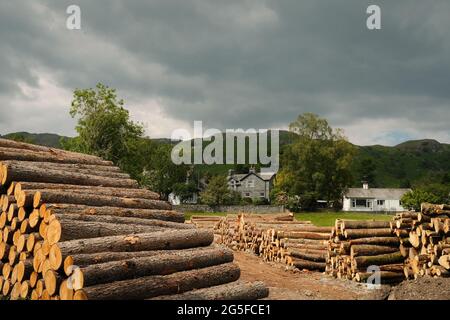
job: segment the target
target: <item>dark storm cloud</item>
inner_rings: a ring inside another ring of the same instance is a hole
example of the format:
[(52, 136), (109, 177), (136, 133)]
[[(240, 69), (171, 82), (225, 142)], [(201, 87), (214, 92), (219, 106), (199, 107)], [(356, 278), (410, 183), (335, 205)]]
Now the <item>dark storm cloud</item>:
[[(69, 132), (73, 122), (66, 116), (71, 92), (74, 88), (91, 87), (100, 81), (115, 87), (130, 104), (132, 114), (138, 114), (140, 120), (152, 122), (158, 109), (159, 117), (169, 119), (166, 127), (156, 131), (154, 126), (149, 129), (151, 135), (169, 135), (172, 128), (167, 126), (203, 120), (206, 126), (222, 128), (261, 128), (287, 126), (300, 112), (314, 112), (328, 118), (332, 124), (346, 129), (350, 139), (360, 143), (395, 143), (404, 138), (436, 138), (450, 143), (448, 124), (450, 113), (450, 34), (450, 3), (446, 1), (373, 1), (279, 0), (275, 1), (251, 0), (213, 1), (209, 0), (107, 1), (64, 1), (49, 0), (37, 2), (21, 1), (0, 4), (0, 48), (2, 52), (0, 82), (0, 119), (14, 116), (13, 108), (17, 109), (17, 115), (30, 114), (35, 129), (36, 118), (46, 117), (48, 122), (63, 133)], [(45, 92), (51, 97), (45, 110), (53, 110), (60, 114), (56, 121), (37, 106), (27, 109), (27, 99), (22, 99), (24, 85)], [(70, 31), (65, 28), (66, 9), (69, 4), (79, 4), (82, 11), (82, 31)], [(382, 10), (382, 31), (370, 31), (365, 27), (366, 9), (369, 4), (379, 4)], [(53, 86), (43, 86), (41, 78), (52, 80)], [(21, 130), (26, 130), (30, 124), (24, 118)], [(17, 128), (2, 123), (2, 130)], [(54, 86), (62, 90), (54, 98)]]

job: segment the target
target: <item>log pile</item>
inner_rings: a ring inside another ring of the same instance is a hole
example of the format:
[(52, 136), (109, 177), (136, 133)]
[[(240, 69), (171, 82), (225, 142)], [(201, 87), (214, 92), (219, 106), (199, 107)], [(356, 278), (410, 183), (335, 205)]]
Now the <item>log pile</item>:
[[(212, 244), (213, 233), (184, 223), (184, 214), (173, 211), (169, 203), (159, 199), (158, 194), (138, 187), (137, 183), (110, 162), (92, 156), (0, 139), (0, 295), (8, 299), (73, 300), (96, 299), (147, 299), (159, 297), (168, 299), (198, 292), (197, 297), (209, 298), (216, 292), (220, 298), (261, 298), (267, 296), (267, 289), (260, 285), (243, 284), (237, 281), (240, 276), (240, 269), (233, 261), (233, 255), (230, 250)], [(207, 290), (212, 287), (211, 296)]]
[(328, 246), (326, 273), (338, 278), (364, 282), (372, 275), (374, 270), (368, 270), (368, 267), (375, 266), (379, 268), (382, 283), (395, 283), (404, 280), (403, 269), (403, 264), (404, 258), (399, 249), (400, 240), (390, 228), (390, 221), (357, 221), (341, 220), (337, 219)]
[(406, 233), (401, 240), (400, 250), (405, 258), (404, 274), (407, 279), (414, 278), (427, 275), (437, 277), (450, 277), (450, 205), (435, 205), (423, 202), (420, 213), (410, 213), (406, 216), (397, 216), (394, 227), (396, 232), (400, 230), (402, 233)]
[(222, 217), (218, 216), (204, 216), (198, 215), (196, 216), (192, 216), (189, 222), (190, 223), (194, 225), (198, 228), (205, 229), (214, 230), (216, 225), (218, 224)]
[(330, 234), (331, 228), (327, 227), (316, 227), (308, 221), (294, 221), (293, 214), (264, 215), (246, 214), (241, 214), (237, 216), (229, 216), (222, 218), (216, 227), (216, 232), (219, 236), (218, 242), (227, 246), (235, 250), (248, 251), (260, 256), (267, 262), (280, 262), (299, 269), (316, 270), (325, 270), (325, 262), (327, 251), (327, 246), (326, 244)]

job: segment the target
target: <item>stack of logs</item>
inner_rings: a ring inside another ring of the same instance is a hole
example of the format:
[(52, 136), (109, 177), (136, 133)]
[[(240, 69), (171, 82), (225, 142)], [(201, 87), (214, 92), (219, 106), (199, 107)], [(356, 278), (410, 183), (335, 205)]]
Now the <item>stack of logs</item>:
[(0, 139), (0, 271), (0, 295), (9, 299), (148, 299), (157, 297), (165, 299), (192, 298), (198, 299), (215, 297), (219, 299), (255, 299), (267, 296), (268, 289), (261, 283), (249, 284), (239, 282), (240, 270), (233, 262), (233, 255), (230, 250), (213, 245), (213, 233), (184, 223), (184, 215), (175, 211), (154, 192), (138, 188), (138, 184), (111, 163), (96, 157), (22, 143)]
[(405, 259), (404, 273), (407, 279), (420, 277), (426, 275), (438, 277), (450, 277), (450, 205), (434, 205), (423, 202), (420, 213), (412, 212), (407, 212), (399, 214), (395, 217), (392, 228), (400, 237), (400, 250)]
[(295, 221), (292, 214), (263, 215), (245, 214), (241, 214), (237, 216), (232, 215), (222, 218), (216, 227), (216, 232), (219, 236), (219, 243), (223, 244), (235, 250), (249, 251), (262, 257), (263, 260), (269, 262), (281, 262), (293, 267), (300, 269), (317, 270), (325, 270), (325, 263), (327, 252), (327, 241), (329, 238), (331, 227), (318, 227), (314, 226), (308, 221)]
[[(403, 269), (403, 261), (404, 259), (399, 250), (399, 239), (390, 228), (390, 221), (357, 221), (341, 220), (337, 219), (333, 229), (331, 238), (328, 245), (328, 252), (326, 273), (338, 278), (349, 279), (360, 282), (364, 282), (372, 275), (374, 271), (380, 271), (381, 281), (384, 283), (395, 283), (404, 280)], [(376, 266), (380, 269), (372, 269), (372, 266)]]

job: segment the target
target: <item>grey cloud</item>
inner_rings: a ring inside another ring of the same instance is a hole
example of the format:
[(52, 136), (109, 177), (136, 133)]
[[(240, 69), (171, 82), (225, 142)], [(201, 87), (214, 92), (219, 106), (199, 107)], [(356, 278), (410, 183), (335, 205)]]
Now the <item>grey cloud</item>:
[[(450, 22), (448, 18), (450, 4), (447, 0), (419, 1), (376, 1), (382, 7), (382, 31), (369, 31), (365, 28), (366, 8), (373, 1), (279, 0), (251, 0), (215, 1), (208, 0), (100, 1), (47, 0), (33, 6), (27, 1), (17, 1), (17, 5), (2, 3), (0, 13), (0, 48), (2, 52), (0, 83), (0, 96), (4, 102), (0, 110), (0, 120), (8, 108), (8, 98), (21, 93), (17, 83), (24, 82), (33, 87), (39, 86), (34, 70), (52, 75), (60, 86), (71, 92), (74, 88), (91, 87), (100, 81), (117, 88), (121, 96), (134, 100), (159, 99), (168, 117), (185, 121), (204, 120), (207, 126), (222, 128), (251, 127), (264, 128), (288, 124), (301, 112), (315, 112), (330, 119), (333, 125), (349, 127), (365, 119), (396, 119), (413, 123), (418, 134), (431, 135), (434, 129), (440, 138), (450, 137), (447, 122), (450, 115), (450, 83)], [(76, 3), (82, 8), (82, 31), (69, 31), (64, 28), (66, 6)], [(72, 123), (67, 114), (67, 121), (61, 116), (58, 121), (67, 123), (57, 127), (66, 129)], [(67, 106), (54, 105), (55, 110), (67, 112)]]

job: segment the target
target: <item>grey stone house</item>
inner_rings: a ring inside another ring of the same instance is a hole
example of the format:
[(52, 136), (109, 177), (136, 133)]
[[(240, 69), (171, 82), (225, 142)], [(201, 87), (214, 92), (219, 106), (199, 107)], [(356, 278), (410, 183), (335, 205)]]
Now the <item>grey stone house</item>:
[(229, 188), (240, 193), (243, 198), (259, 199), (263, 199), (270, 200), (270, 193), (273, 187), (274, 177), (275, 179), (275, 173), (256, 173), (254, 169), (250, 169), (249, 173), (245, 174), (236, 174), (230, 169), (227, 179)]

